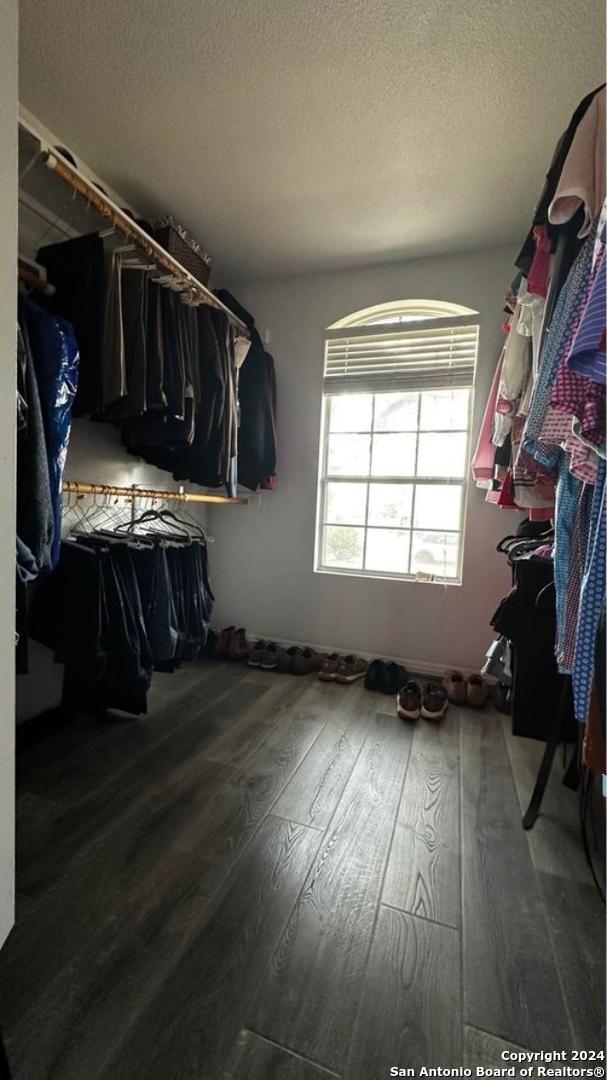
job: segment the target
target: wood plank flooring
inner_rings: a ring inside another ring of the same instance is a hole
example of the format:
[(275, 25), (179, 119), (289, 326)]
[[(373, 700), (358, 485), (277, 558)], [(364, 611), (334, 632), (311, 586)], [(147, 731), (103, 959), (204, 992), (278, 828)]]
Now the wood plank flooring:
[(464, 896), (463, 919), (464, 1013), (466, 1023), (525, 1047), (536, 1038), (543, 1047), (562, 1047), (563, 1033), (568, 1027), (563, 997), (548, 934), (544, 908), (526, 837), (520, 826), (520, 812), (507, 759), (501, 724), (467, 714), (461, 721), (462, 761), (468, 771), (463, 789), (463, 858)]
[(394, 835), (382, 898), (384, 903), (458, 929), (461, 923), (460, 822), (460, 789), (458, 723), (458, 714), (454, 711), (446, 715), (439, 734), (435, 729), (420, 731), (423, 738), (417, 739), (408, 770)]
[(16, 1080), (328, 1080), (376, 1080), (395, 1066), (499, 1064), (502, 1048), (601, 1047), (604, 1041), (603, 907), (592, 885), (575, 831), (576, 797), (553, 776), (537, 836), (522, 831), (519, 813), (532, 785), (538, 744), (513, 738), (499, 715), (451, 709), (441, 725), (401, 723), (388, 700), (356, 686), (343, 687), (209, 662), (155, 680), (148, 717), (102, 724), (81, 720), (21, 749), (18, 764), (18, 923), (0, 955), (0, 1020)]

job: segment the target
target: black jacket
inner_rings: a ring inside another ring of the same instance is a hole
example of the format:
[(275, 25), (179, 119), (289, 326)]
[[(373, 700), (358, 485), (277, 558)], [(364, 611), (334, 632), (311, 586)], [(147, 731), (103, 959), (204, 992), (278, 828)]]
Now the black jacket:
[(246, 359), (239, 372), (239, 384), (240, 424), (238, 438), (238, 482), (252, 490), (256, 490), (277, 472), (276, 382), (273, 358), (265, 349), (252, 317), (227, 290), (219, 290), (216, 296), (247, 325), (251, 334), (251, 344)]

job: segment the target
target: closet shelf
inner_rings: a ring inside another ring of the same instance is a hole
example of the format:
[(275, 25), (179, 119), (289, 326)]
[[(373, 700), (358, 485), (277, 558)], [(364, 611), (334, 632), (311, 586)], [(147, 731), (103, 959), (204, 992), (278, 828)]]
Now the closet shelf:
[(122, 486), (97, 484), (63, 480), (62, 491), (66, 493), (73, 493), (79, 496), (92, 495), (102, 495), (132, 499), (154, 499), (172, 502), (191, 502), (216, 504), (247, 505), (249, 500), (245, 497), (231, 497), (206, 493), (202, 494), (181, 491), (177, 492), (166, 490), (145, 488), (134, 485), (130, 487)]
[(159, 268), (165, 270), (174, 283), (173, 287), (188, 293), (197, 301), (223, 312), (241, 336), (250, 340), (249, 328), (202, 283), (150, 236), (126, 213), (81, 172), (75, 167), (55, 148), (49, 145), (39, 132), (28, 123), (20, 119), (20, 125), (41, 144), (40, 155), (47, 167), (57, 176), (85, 199), (103, 217), (107, 219)]

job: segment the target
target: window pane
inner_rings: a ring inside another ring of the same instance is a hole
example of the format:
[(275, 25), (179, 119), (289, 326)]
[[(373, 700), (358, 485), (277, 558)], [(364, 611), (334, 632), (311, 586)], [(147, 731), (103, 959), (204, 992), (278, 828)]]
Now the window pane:
[(457, 390), (425, 391), (422, 395), (422, 399), (420, 415), (420, 429), (425, 430), (466, 429), (468, 425), (468, 414), (469, 390)]
[(329, 438), (328, 467), (328, 475), (368, 475), (369, 465), (370, 435), (331, 434)]
[(411, 527), (411, 515), (413, 486), (401, 484), (371, 484), (369, 491), (369, 505), (368, 524), (373, 525)]
[(329, 431), (347, 432), (370, 431), (372, 421), (372, 394), (347, 394), (330, 397), (330, 418)]
[(371, 473), (375, 476), (393, 476), (414, 475), (415, 467), (415, 451), (417, 435), (413, 434), (381, 434), (373, 436), (373, 448)]
[(411, 566), (411, 573), (419, 572), (444, 577), (456, 577), (458, 568), (458, 546), (459, 534), (455, 533), (423, 532), (413, 532)]
[(334, 523), (357, 524), (365, 524), (366, 497), (367, 485), (354, 483), (328, 483), (327, 492), (326, 521)]
[(409, 532), (386, 529), (372, 529), (367, 530), (367, 537), (365, 561), (365, 569), (403, 574), (408, 572), (408, 565), (410, 538)]
[(419, 435), (419, 446), (417, 474), (421, 476), (435, 477), (463, 477), (465, 472), (466, 434), (462, 432), (457, 434), (432, 434), (424, 433)]
[(376, 394), (375, 402), (374, 429), (381, 431), (415, 431), (417, 427), (418, 401), (418, 393), (396, 393), (394, 394)]
[(326, 526), (323, 530), (323, 551), (322, 564), (329, 567), (339, 567), (355, 569), (362, 567), (364, 529), (345, 526)]
[(433, 529), (459, 529), (462, 494), (462, 488), (458, 485), (416, 485), (414, 524), (416, 528)]

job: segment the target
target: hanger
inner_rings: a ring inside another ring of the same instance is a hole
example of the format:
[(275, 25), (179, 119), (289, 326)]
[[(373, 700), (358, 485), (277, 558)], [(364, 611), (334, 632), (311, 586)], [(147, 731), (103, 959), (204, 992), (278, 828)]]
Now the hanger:
[(535, 608), (539, 610), (544, 610), (552, 608), (553, 605), (551, 601), (546, 602), (542, 602), (542, 598), (552, 590), (555, 590), (555, 583), (553, 579), (545, 585), (539, 592), (536, 597), (534, 603)]
[[(182, 542), (186, 541), (191, 542), (192, 538), (190, 529), (186, 523), (180, 520), (169, 510), (162, 510), (151, 509), (146, 511), (136, 519), (119, 524), (116, 529), (116, 533), (123, 530), (128, 533), (132, 533), (139, 526), (145, 524), (151, 524), (158, 521), (165, 524), (173, 524), (174, 533), (164, 533), (174, 539), (176, 529), (178, 539)], [(148, 535), (160, 535), (153, 532)]]
[(189, 525), (194, 528), (199, 535), (203, 538), (205, 543), (215, 543), (215, 537), (213, 532), (196, 519), (192, 513), (188, 511), (186, 506), (180, 506), (180, 512), (183, 520)]

